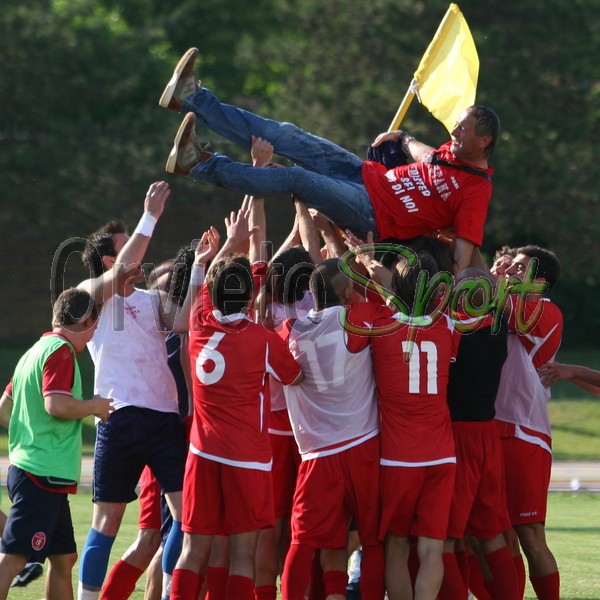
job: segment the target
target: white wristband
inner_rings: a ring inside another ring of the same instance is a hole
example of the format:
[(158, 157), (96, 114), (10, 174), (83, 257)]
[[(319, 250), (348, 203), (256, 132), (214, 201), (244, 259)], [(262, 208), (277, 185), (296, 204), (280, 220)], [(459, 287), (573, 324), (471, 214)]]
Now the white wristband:
[(133, 234), (139, 234), (143, 235), (147, 237), (151, 237), (158, 219), (148, 212), (144, 212)]
[(193, 264), (191, 271), (190, 281), (190, 285), (195, 286), (201, 286), (204, 282), (204, 273), (205, 269), (204, 265)]

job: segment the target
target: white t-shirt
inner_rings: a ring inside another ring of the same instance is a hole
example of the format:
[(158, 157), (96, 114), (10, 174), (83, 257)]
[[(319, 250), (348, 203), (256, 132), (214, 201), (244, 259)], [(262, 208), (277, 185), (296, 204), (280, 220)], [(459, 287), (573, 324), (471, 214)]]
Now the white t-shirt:
[(95, 368), (94, 393), (114, 400), (115, 409), (131, 406), (141, 407), (164, 412), (178, 412), (176, 384), (167, 363), (167, 352), (165, 342), (166, 333), (159, 317), (159, 299), (158, 293), (137, 289), (127, 297), (114, 295), (104, 303), (96, 331), (88, 346)]

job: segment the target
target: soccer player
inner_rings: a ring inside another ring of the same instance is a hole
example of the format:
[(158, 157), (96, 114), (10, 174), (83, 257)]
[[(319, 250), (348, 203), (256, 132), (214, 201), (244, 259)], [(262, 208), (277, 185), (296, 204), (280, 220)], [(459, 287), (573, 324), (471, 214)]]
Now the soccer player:
[[(459, 269), (469, 266), (473, 250), (482, 244), (484, 224), (491, 196), (493, 169), (487, 165), (499, 133), (499, 118), (490, 108), (473, 106), (464, 111), (452, 132), (452, 140), (436, 150), (399, 131), (387, 132), (377, 137), (374, 146), (389, 142), (397, 143), (408, 156), (416, 162), (389, 170), (378, 162), (362, 161), (355, 155), (328, 141), (308, 133), (289, 123), (279, 123), (222, 103), (208, 90), (200, 87), (194, 76), (194, 63), (199, 51), (192, 47), (181, 59), (159, 102), (163, 107), (187, 113), (179, 129), (165, 170), (199, 181), (210, 181), (220, 186), (257, 196), (290, 192), (311, 207), (320, 211), (340, 227), (364, 237), (368, 231), (377, 232), (381, 240), (392, 236), (407, 239), (452, 226), (456, 232), (455, 255)], [(204, 151), (196, 139), (194, 130), (196, 119), (214, 131), (248, 148), (254, 135), (271, 141), (275, 152), (293, 161), (297, 166), (281, 169), (255, 169), (246, 164), (235, 163), (225, 156)]]
[[(119, 241), (122, 246), (116, 257), (101, 253), (98, 246), (92, 256), (96, 254), (104, 267), (104, 273), (81, 283), (79, 287), (90, 292), (103, 306), (97, 330), (88, 345), (95, 367), (95, 390), (115, 398), (114, 420), (98, 424), (94, 466), (94, 508), (91, 528), (81, 555), (78, 596), (80, 600), (96, 600), (99, 596), (107, 569), (111, 548), (118, 532), (126, 504), (136, 499), (135, 489), (144, 466), (149, 465), (162, 488), (175, 520), (169, 535), (173, 536), (172, 553), (166, 565), (174, 565), (178, 554), (177, 539), (181, 538), (181, 493), (185, 460), (185, 435), (178, 413), (176, 384), (168, 367), (165, 340), (166, 330), (186, 331), (188, 326), (185, 309), (179, 312), (174, 323), (167, 323), (160, 294), (134, 287), (145, 278), (141, 265), (156, 223), (162, 214), (170, 191), (167, 182), (156, 182), (149, 187), (144, 203), (144, 214), (130, 239), (125, 233)], [(130, 554), (113, 569), (109, 594), (127, 598), (152, 556), (153, 551)], [(119, 272), (123, 265), (132, 265), (133, 274), (118, 285), (113, 284), (114, 272)]]
[[(312, 554), (319, 548), (326, 595), (345, 597), (347, 582), (347, 536), (350, 517), (354, 517), (363, 549), (361, 593), (364, 600), (380, 600), (384, 597), (383, 565), (383, 548), (378, 539), (379, 503), (379, 418), (368, 336), (348, 334), (339, 322), (353, 294), (352, 281), (341, 272), (338, 259), (329, 259), (317, 265), (310, 278), (310, 290), (316, 306), (307, 316), (286, 322), (288, 344), (306, 376), (301, 384), (285, 390), (290, 420), (301, 458), (292, 510), (292, 542), (285, 562), (282, 580), (282, 595), (289, 600), (302, 600), (310, 579)], [(349, 306), (348, 319), (361, 324), (366, 317), (372, 322), (379, 316), (389, 315), (389, 309), (379, 305), (360, 303)]]
[(519, 552), (519, 542), (527, 559), (531, 584), (540, 600), (558, 600), (560, 583), (558, 568), (554, 557), (546, 542), (545, 529), (548, 490), (551, 472), (552, 454), (551, 428), (547, 405), (550, 398), (550, 391), (542, 385), (536, 370), (554, 358), (560, 345), (563, 323), (562, 313), (556, 305), (543, 295), (542, 285), (547, 283), (547, 290), (551, 291), (560, 274), (560, 263), (553, 252), (537, 246), (529, 245), (517, 249), (517, 253), (505, 276), (528, 286), (529, 294), (510, 297), (508, 322), (511, 333), (508, 342), (508, 355), (502, 372), (496, 404), (496, 418), (502, 440), (506, 473), (507, 499), (510, 518), (518, 539), (509, 537), (509, 546), (517, 562), (521, 590), (525, 584), (525, 575)]
[[(484, 584), (493, 600), (519, 600), (517, 576), (511, 553), (506, 546), (503, 533), (511, 527), (506, 504), (504, 465), (500, 438), (496, 428), (494, 407), (502, 369), (507, 353), (507, 329), (506, 324), (497, 331), (493, 331), (493, 314), (474, 317), (465, 314), (464, 310), (453, 314), (457, 327), (464, 328), (456, 360), (450, 367), (448, 397), (457, 458), (456, 480), (450, 513), (447, 541), (444, 546), (444, 578), (439, 595), (439, 600), (466, 600), (468, 596), (466, 570), (467, 557), (463, 541), (468, 531), (470, 535), (476, 537), (491, 572), (491, 578)], [(482, 287), (487, 283), (493, 291), (497, 282), (489, 272), (476, 269), (468, 269), (457, 274), (453, 283), (466, 291), (468, 286), (481, 286), (470, 298), (483, 304)]]
[[(443, 576), (442, 550), (446, 535), (455, 477), (456, 458), (446, 394), (450, 364), (456, 355), (460, 336), (445, 313), (432, 318), (434, 297), (421, 315), (415, 314), (415, 295), (420, 277), (433, 277), (439, 270), (430, 255), (419, 253), (412, 268), (404, 258), (395, 265), (390, 287), (404, 307), (390, 319), (375, 322), (375, 330), (385, 326), (393, 328), (388, 335), (374, 335), (371, 340), (381, 419), (381, 499), (382, 513), (379, 534), (385, 545), (385, 580), (390, 600), (412, 599), (413, 594), (408, 565), (410, 537), (417, 537), (417, 551), (420, 563), (415, 583), (415, 600), (436, 600)], [(365, 263), (372, 275), (382, 266), (370, 260)]]
[(226, 220), (228, 237), (219, 255), (215, 259), (194, 305), (190, 326), (189, 348), (194, 384), (194, 415), (184, 484), (183, 549), (173, 576), (171, 600), (194, 598), (202, 582), (214, 535), (228, 535), (230, 560), (226, 596), (228, 600), (250, 600), (254, 598), (254, 565), (256, 544), (260, 529), (274, 524), (272, 486), (270, 472), (272, 460), (268, 429), (268, 409), (263, 392), (267, 373), (273, 374), (286, 384), (297, 383), (302, 377), (302, 373), (283, 341), (273, 332), (251, 321), (246, 314), (254, 299), (254, 288), (250, 264), (246, 256), (228, 254), (251, 234), (245, 213), (241, 211)]
[(92, 297), (85, 291), (69, 289), (60, 294), (53, 306), (52, 331), (42, 336), (17, 364), (13, 377), (0, 400), (0, 423), (8, 428), (10, 468), (8, 474), (8, 489), (12, 504), (0, 546), (0, 598), (6, 599), (11, 582), (31, 557), (40, 562), (49, 559), (45, 593), (48, 600), (66, 600), (73, 597), (71, 573), (77, 557), (70, 510), (67, 495), (76, 491), (81, 469), (81, 437), (82, 419), (93, 414), (105, 422), (112, 411), (111, 400), (98, 397), (82, 402), (81, 378), (76, 358), (85, 348), (96, 328), (98, 312)]

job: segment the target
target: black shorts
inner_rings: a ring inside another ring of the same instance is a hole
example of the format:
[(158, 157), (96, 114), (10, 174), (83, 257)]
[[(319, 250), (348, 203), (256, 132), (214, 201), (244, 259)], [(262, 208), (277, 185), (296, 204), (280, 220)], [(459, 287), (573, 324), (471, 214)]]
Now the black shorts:
[(163, 491), (167, 493), (182, 490), (186, 456), (185, 432), (178, 414), (161, 412), (145, 408), (128, 406), (115, 411), (106, 422), (98, 422), (94, 462), (93, 500), (107, 502), (131, 502), (137, 498), (135, 490), (144, 467), (148, 465)]
[(68, 494), (46, 491), (35, 484), (22, 469), (12, 465), (8, 469), (7, 483), (8, 493), (12, 503), (0, 545), (0, 551), (5, 554), (22, 555), (34, 562), (42, 562), (49, 556), (71, 554), (77, 552), (68, 498)]

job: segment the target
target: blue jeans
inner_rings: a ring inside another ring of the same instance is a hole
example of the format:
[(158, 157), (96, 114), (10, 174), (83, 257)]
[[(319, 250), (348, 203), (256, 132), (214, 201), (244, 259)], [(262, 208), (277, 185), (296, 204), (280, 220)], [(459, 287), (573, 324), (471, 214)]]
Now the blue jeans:
[(202, 88), (184, 100), (181, 112), (194, 112), (198, 122), (231, 141), (250, 149), (252, 135), (268, 140), (274, 147), (274, 152), (294, 162), (296, 166), (278, 169), (264, 169), (233, 161), (227, 157), (217, 153), (208, 162), (196, 164), (189, 173), (189, 177), (196, 181), (208, 181), (222, 187), (246, 194), (257, 196), (285, 193), (293, 194), (307, 205), (320, 211), (342, 229), (348, 228), (364, 239), (368, 230), (376, 233), (374, 211), (361, 177), (362, 161), (358, 157), (327, 140), (306, 132), (292, 124), (269, 120), (239, 108), (221, 103), (209, 90)]

